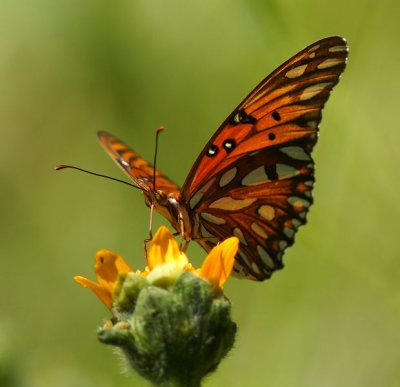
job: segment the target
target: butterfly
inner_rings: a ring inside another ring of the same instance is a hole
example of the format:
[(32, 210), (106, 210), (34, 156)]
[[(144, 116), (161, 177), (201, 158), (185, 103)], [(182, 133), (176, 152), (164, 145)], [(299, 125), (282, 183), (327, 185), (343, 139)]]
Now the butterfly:
[[(261, 281), (269, 278), (274, 271), (283, 268), (282, 256), (285, 249), (293, 244), (296, 230), (306, 222), (306, 215), (313, 201), (314, 165), (311, 152), (317, 140), (321, 112), (333, 88), (338, 82), (347, 62), (348, 48), (345, 38), (333, 36), (315, 42), (302, 50), (280, 66), (263, 80), (239, 105), (226, 119), (204, 147), (191, 169), (181, 188), (146, 161), (136, 152), (110, 133), (102, 131), (97, 134), (100, 142), (117, 164), (144, 193), (146, 203), (166, 218), (185, 241), (196, 240), (207, 252), (229, 236), (236, 236), (240, 242), (233, 272), (236, 276)], [(157, 180), (154, 187), (153, 174)]]

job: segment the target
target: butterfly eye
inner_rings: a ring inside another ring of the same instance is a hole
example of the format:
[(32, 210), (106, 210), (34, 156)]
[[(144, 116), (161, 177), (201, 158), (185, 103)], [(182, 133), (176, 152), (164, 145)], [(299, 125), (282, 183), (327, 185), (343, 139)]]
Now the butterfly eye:
[(212, 157), (216, 156), (216, 155), (218, 152), (219, 148), (215, 145), (210, 145), (210, 146), (207, 151), (206, 154), (207, 156)]
[(226, 151), (228, 154), (234, 150), (236, 146), (236, 144), (234, 140), (232, 139), (228, 139), (224, 141), (223, 146)]

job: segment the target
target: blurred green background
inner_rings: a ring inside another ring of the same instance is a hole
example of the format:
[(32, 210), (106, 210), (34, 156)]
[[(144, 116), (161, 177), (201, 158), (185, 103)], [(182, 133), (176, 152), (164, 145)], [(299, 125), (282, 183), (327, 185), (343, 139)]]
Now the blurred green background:
[[(264, 284), (231, 279), (225, 287), (240, 329), (235, 349), (204, 386), (287, 386), (291, 387), (370, 386), (389, 387), (400, 386), (400, 338), (399, 147), (400, 135), (397, 115), (399, 102), (399, 3), (394, 1), (285, 1), (205, 0), (196, 2), (171, 0), (92, 1), (0, 0), (0, 52), (1, 216), (0, 383), (5, 386), (41, 387), (46, 386), (147, 386), (139, 377), (123, 375), (119, 359), (96, 339), (96, 328), (109, 314), (93, 295), (71, 281), (75, 273), (93, 277), (93, 254), (102, 247), (117, 251), (138, 268), (144, 267), (142, 241), (146, 234), (149, 213), (139, 193), (121, 185), (71, 171), (55, 173), (52, 167), (59, 162), (70, 163), (118, 177), (123, 176), (97, 143), (96, 130), (108, 130), (126, 140), (146, 158), (152, 159), (155, 128), (162, 124), (168, 129), (162, 136), (158, 162), (161, 169), (181, 184), (197, 155), (216, 128), (251, 89), (275, 67), (313, 41), (336, 33), (347, 38), (351, 49), (348, 67), (325, 109), (319, 142), (315, 151), (317, 183), (308, 225), (298, 232), (295, 246), (285, 254), (286, 268)], [(189, 253), (199, 263), (204, 253), (192, 243)]]

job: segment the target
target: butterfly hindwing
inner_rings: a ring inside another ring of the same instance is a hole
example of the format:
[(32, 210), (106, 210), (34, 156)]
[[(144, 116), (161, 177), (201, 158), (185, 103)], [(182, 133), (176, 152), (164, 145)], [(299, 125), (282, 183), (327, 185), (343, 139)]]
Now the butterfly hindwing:
[[(200, 230), (202, 236), (208, 237), (217, 236), (217, 240), (213, 239), (207, 240), (203, 247), (214, 245), (218, 240), (222, 240), (232, 235), (238, 236), (240, 243), (240, 250), (236, 260), (235, 271), (239, 274), (256, 279), (264, 279), (269, 277), (273, 271), (282, 267), (282, 253), (285, 248), (293, 244), (295, 233), (300, 225), (304, 224), (306, 220), (306, 214), (312, 203), (311, 189), (314, 181), (312, 159), (298, 147), (289, 147), (270, 149), (267, 160), (261, 151), (253, 156), (249, 156), (245, 165), (237, 163), (229, 169), (224, 171), (219, 179), (212, 180), (219, 183), (210, 188), (209, 195), (203, 197), (194, 210), (201, 224)], [(247, 173), (250, 168), (251, 172)]]
[(311, 190), (314, 180), (314, 164), (310, 154), (317, 139), (317, 133), (323, 107), (345, 67), (348, 50), (346, 41), (339, 37), (331, 37), (313, 43), (287, 61), (260, 83), (224, 122), (207, 144), (192, 168), (182, 190), (183, 199), (188, 203), (194, 217), (199, 224), (199, 238), (208, 238), (199, 243), (208, 250), (218, 242), (232, 235), (237, 235), (241, 241), (235, 268), (237, 274), (254, 279), (262, 280), (268, 278), (273, 271), (282, 267), (282, 252), (293, 243), (296, 229), (306, 221), (306, 214), (312, 202)]

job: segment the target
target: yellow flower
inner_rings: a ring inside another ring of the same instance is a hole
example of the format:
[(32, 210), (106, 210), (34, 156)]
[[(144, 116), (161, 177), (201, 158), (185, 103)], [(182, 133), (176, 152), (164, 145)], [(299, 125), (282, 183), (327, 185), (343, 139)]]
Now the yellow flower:
[(92, 290), (109, 309), (112, 307), (112, 294), (114, 286), (119, 274), (127, 273), (133, 271), (122, 257), (105, 249), (97, 251), (95, 258), (95, 271), (98, 283), (81, 276), (75, 276), (74, 280), (84, 287)]
[[(231, 273), (239, 242), (236, 237), (229, 238), (211, 250), (209, 254), (204, 261), (201, 268), (196, 270), (189, 261), (186, 255), (180, 249), (178, 243), (172, 234), (165, 226), (161, 226), (150, 243), (147, 258), (147, 266), (144, 271), (136, 271), (136, 273), (146, 277), (150, 284), (159, 285), (164, 285), (173, 284), (178, 276), (185, 271), (190, 271), (209, 281), (214, 290), (222, 288), (225, 282)], [(113, 293), (117, 279), (121, 275), (125, 275), (133, 271), (123, 258), (117, 254), (104, 249), (98, 251), (95, 257), (95, 270), (97, 282), (93, 281), (81, 276), (75, 276), (74, 280), (84, 287), (91, 289), (110, 310), (113, 303)]]

